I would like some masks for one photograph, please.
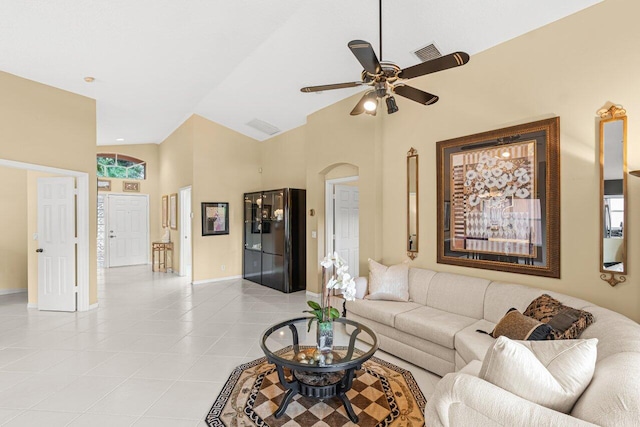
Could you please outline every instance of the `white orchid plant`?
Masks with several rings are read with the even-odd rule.
[[[307,303],[311,309],[303,312],[314,314],[315,318],[311,318],[308,325],[309,329],[313,320],[324,322],[333,320],[340,317],[340,313],[337,309],[330,306],[330,291],[335,289],[340,291],[344,299],[348,301],[354,301],[356,292],[355,280],[348,272],[349,267],[336,251],[333,254],[329,253],[323,260],[321,264],[325,271],[329,271],[333,269],[331,276],[327,282],[323,284],[321,299],[322,304],[309,300]]]

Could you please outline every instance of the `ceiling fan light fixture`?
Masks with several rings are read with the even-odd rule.
[[[387,111],[388,114],[392,114],[398,111],[399,109],[396,102],[394,97],[389,95],[386,99]]]
[[[366,99],[363,105],[364,108],[367,113],[375,112],[377,109],[378,104],[378,100],[375,91],[370,91],[370,92],[366,94]]]

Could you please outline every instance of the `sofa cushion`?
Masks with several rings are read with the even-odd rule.
[[[532,301],[523,314],[549,325],[554,329],[550,332],[554,339],[575,339],[579,337],[585,329],[595,321],[594,317],[591,313],[566,306],[556,299],[547,294],[544,294]]]
[[[600,426],[615,427],[639,426],[640,422],[640,353],[634,352],[621,352],[596,363],[596,370],[589,386],[576,403],[571,414],[576,417]]]
[[[434,308],[421,306],[420,308],[399,314],[395,318],[395,328],[401,331],[454,350],[454,338],[456,333],[468,326],[476,322],[476,319],[451,313]]]
[[[404,263],[387,267],[369,258],[369,276],[368,293],[365,298],[372,300],[403,301],[409,301],[409,269],[408,264]]]
[[[436,274],[436,272],[431,270],[418,268],[409,268],[409,290],[410,300],[423,305],[427,305],[427,295],[430,283],[432,279]]]
[[[548,338],[552,330],[551,326],[543,323],[529,316],[525,316],[516,309],[512,307],[496,325],[490,335],[494,338],[501,336],[505,336],[513,340],[543,340]]]
[[[596,306],[589,306],[585,309],[593,314],[597,320],[585,330],[581,336],[582,339],[594,338],[598,338],[598,362],[614,354],[625,352],[633,352],[640,353],[640,325],[628,318],[620,314],[604,308]]]
[[[597,348],[597,339],[577,340],[513,341],[503,336],[497,339],[487,352],[480,372],[479,377],[527,400],[560,412],[569,413],[592,379],[595,368]]]
[[[511,307],[515,308],[522,312],[527,308],[531,301],[544,293],[544,290],[521,285],[499,282],[492,282],[487,289],[484,302],[484,314],[483,318],[493,323],[497,323]]]
[[[455,274],[445,273],[437,273],[432,279],[429,286],[427,298],[427,306],[452,313],[472,318],[478,320],[483,318],[485,292],[490,282],[488,280]]]
[[[488,349],[495,341],[490,335],[476,332],[478,330],[487,331],[491,331],[496,325],[485,320],[479,320],[458,332],[455,336],[455,349],[466,363],[476,360],[483,361]]]
[[[349,312],[352,312],[360,316],[388,326],[394,327],[396,315],[419,308],[424,306],[411,302],[384,301],[364,300],[357,300],[346,302],[346,307]]]

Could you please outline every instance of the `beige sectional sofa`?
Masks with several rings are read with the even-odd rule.
[[[409,268],[409,302],[358,299],[346,302],[347,317],[371,327],[377,334],[381,349],[444,377],[439,383],[427,406],[426,417],[428,426],[453,425],[550,425],[640,426],[640,325],[624,316],[586,301],[551,291],[514,284],[495,282],[484,279],[417,268]],[[596,369],[592,380],[568,416],[525,400],[477,377],[484,355],[495,340],[490,336],[476,332],[477,328],[489,332],[512,306],[523,312],[531,301],[545,292],[568,306],[589,311],[597,320],[584,331],[580,338],[598,338]],[[366,286],[366,281],[358,281],[358,287]]]

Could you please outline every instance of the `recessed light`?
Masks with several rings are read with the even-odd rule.
[[[95,77],[89,76],[85,77],[84,76],[84,81],[88,83],[91,83],[95,81]]]
[[[119,142],[123,142],[124,140],[124,138],[116,138],[116,141]]]

